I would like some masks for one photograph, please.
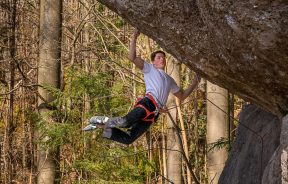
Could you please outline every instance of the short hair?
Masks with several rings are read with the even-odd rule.
[[[158,50],[152,53],[151,54],[150,59],[151,57],[151,61],[155,61],[154,60],[156,56],[156,54],[161,53],[165,56],[166,56],[165,52],[161,51],[162,50]]]

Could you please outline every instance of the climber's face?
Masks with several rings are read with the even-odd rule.
[[[164,54],[162,53],[157,53],[154,59],[153,64],[157,69],[161,69],[164,70],[166,65],[166,58]]]

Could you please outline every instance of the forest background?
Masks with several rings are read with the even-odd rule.
[[[193,171],[200,183],[207,183],[212,180],[208,174],[210,162],[208,158],[210,152],[222,149],[227,153],[231,147],[235,134],[239,112],[244,102],[240,99],[224,90],[224,101],[214,105],[215,114],[225,119],[225,123],[218,127],[225,132],[222,136],[214,137],[212,142],[207,141],[207,126],[209,119],[207,90],[211,89],[216,90],[218,86],[207,87],[204,79],[190,97],[180,105],[174,98],[170,97],[168,104],[174,120],[179,126],[186,153],[182,153],[176,138],[177,131],[168,116],[163,114],[148,132],[134,143],[128,146],[101,138],[101,131],[83,132],[82,128],[86,126],[90,117],[95,115],[120,116],[124,115],[132,108],[137,98],[145,93],[145,88],[141,72],[127,59],[129,41],[133,28],[120,17],[99,3],[91,0],[74,0],[60,2],[61,28],[61,43],[56,43],[54,47],[61,55],[57,61],[62,64],[55,77],[60,76],[59,87],[39,82],[40,74],[43,79],[53,78],[50,73],[39,72],[41,49],[41,14],[40,1],[28,0],[5,0],[0,2],[0,94],[0,141],[1,147],[0,154],[1,162],[0,183],[41,183],[39,176],[44,168],[52,170],[53,180],[59,183],[169,183],[177,177],[184,183],[194,183],[193,178],[186,163],[183,159],[184,155],[188,158]],[[167,73],[173,76],[180,86],[184,88],[192,81],[195,73],[169,55],[168,59]],[[138,44],[137,52],[144,58],[148,60],[151,52],[160,49],[158,45],[145,35],[141,35]],[[41,160],[41,156],[46,161],[50,159],[53,167],[45,167]],[[47,100],[41,89],[53,96],[53,100]],[[45,107],[39,106],[39,101],[45,101]],[[45,114],[40,110],[46,109]]]

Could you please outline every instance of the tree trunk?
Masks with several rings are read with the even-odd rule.
[[[90,27],[88,23],[87,25],[88,22],[91,18],[90,12],[85,8],[84,7],[83,13],[84,11],[83,16],[81,13],[81,20],[84,19],[85,19],[86,23],[86,26],[84,26],[83,31],[83,33],[81,41],[83,44],[84,48],[88,50],[89,49],[90,37],[90,33],[89,31]],[[84,103],[82,120],[82,127],[87,126],[87,125],[89,118],[87,116],[89,113],[91,109],[91,105],[90,101],[91,99],[89,95],[90,94],[85,93],[83,99],[84,99]],[[85,73],[90,75],[92,73],[91,68],[91,60],[90,62],[91,54],[88,52],[84,52],[83,54],[83,58],[84,64],[83,62],[84,67],[84,71]],[[86,148],[87,150],[90,149],[91,145],[91,138],[87,138],[89,139],[84,142],[83,153],[84,155],[85,153]],[[91,2],[86,1],[84,2],[83,2],[85,7],[88,7]],[[94,139],[95,135],[93,131],[93,136],[90,137],[93,137]],[[80,5],[79,5],[80,7],[82,6]]]
[[[228,110],[228,115],[229,113],[228,120],[229,124],[228,128],[228,132],[229,146],[229,150],[231,150],[231,147],[235,137],[235,131],[236,127],[234,123],[234,101],[235,97],[234,99],[234,94],[229,93],[229,97],[228,101],[229,105]]]
[[[189,162],[189,151],[188,147],[189,147],[187,139],[186,131],[183,118],[182,115],[181,109],[180,107],[181,103],[180,105],[180,100],[178,98],[174,98],[176,99],[177,111],[179,117],[181,130],[183,143],[184,148],[183,148],[185,152],[185,155],[188,159]],[[185,163],[185,166],[187,167],[182,167],[185,168],[187,175],[183,177],[186,177],[187,178],[185,183],[190,184],[191,184],[192,180],[191,172],[190,171],[188,166],[187,165],[187,163]]]
[[[8,107],[7,111],[5,124],[4,141],[3,149],[4,157],[4,167],[5,171],[4,180],[5,183],[11,183],[13,179],[14,168],[13,161],[13,148],[12,143],[13,137],[12,135],[15,129],[13,113],[14,109],[14,96],[14,92],[15,76],[15,65],[16,43],[16,17],[17,1],[15,0],[10,1],[6,1],[6,6],[8,7],[7,20],[6,25],[7,23],[7,43],[8,49],[6,53],[6,57],[3,58],[9,61],[9,72],[7,78],[9,81],[9,87],[8,89],[9,93],[7,102]]]
[[[167,141],[166,137],[167,137],[164,132],[165,132],[164,123],[164,117],[161,122],[162,124],[162,128],[161,126],[162,132],[162,149],[163,147],[162,151],[163,169],[163,175],[162,184],[165,184],[167,182],[166,179],[167,177],[168,179],[167,172],[167,143],[166,145]]]
[[[62,11],[62,1],[54,0],[40,0],[40,27],[39,58],[38,79],[38,83],[41,85],[45,84],[56,88],[60,88],[60,81],[61,49],[61,27],[62,19],[61,15]],[[38,150],[38,164],[37,162],[38,169],[37,184],[53,184],[55,181],[58,159],[58,153],[57,149],[52,149],[39,145]],[[39,112],[43,119],[43,123],[52,123],[53,121],[52,117],[49,114],[50,109],[48,103],[53,101],[55,98],[51,93],[40,87],[38,90],[40,95],[45,99],[38,99],[38,106]],[[45,141],[49,139],[49,137],[45,136],[41,141]],[[38,136],[46,133],[44,132],[38,131]]]
[[[228,91],[213,84],[207,81],[207,136],[206,134],[208,148],[210,144],[217,142],[220,138],[228,138],[228,126],[229,126],[227,113],[228,113]],[[225,164],[226,158],[227,160],[228,152],[225,147],[220,149],[216,148],[209,151],[208,149],[207,158],[208,182],[209,183],[218,183],[219,178]],[[224,112],[220,110],[224,110]]]
[[[174,126],[172,121],[168,116],[167,119],[167,175],[169,180],[173,181],[174,184],[181,184],[182,158],[181,151],[177,136],[177,131]],[[178,84],[179,86],[180,80],[179,67],[180,65],[175,63],[172,61],[167,61],[167,73],[171,75]],[[175,98],[170,93],[168,100],[167,106],[169,107],[171,106],[175,106]],[[177,109],[175,108],[169,111],[173,118],[176,123],[177,121]]]

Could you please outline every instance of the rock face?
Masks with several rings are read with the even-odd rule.
[[[219,184],[257,184],[261,183],[263,177],[265,182],[270,184],[281,183],[281,178],[286,176],[281,174],[279,171],[279,163],[273,164],[278,166],[272,167],[268,163],[274,153],[279,145],[280,141],[281,123],[278,117],[260,109],[254,105],[249,105],[240,113],[240,124],[237,130],[237,135],[228,159],[219,180]],[[266,175],[268,175],[266,170],[270,170],[269,173],[273,173],[268,180]],[[276,158],[275,161],[279,162],[280,158]],[[265,169],[265,177],[262,176]],[[287,167],[287,162],[283,166]],[[273,180],[271,176],[274,176]]]
[[[180,61],[209,80],[237,94],[246,100],[254,102],[263,108],[281,117],[288,112],[288,0],[241,0],[237,1],[225,0],[164,0],[100,0],[98,1],[106,5],[111,9],[119,14],[131,24],[136,27],[142,32],[152,38],[165,49]]]
[[[287,184],[288,182],[288,154],[288,138],[287,140],[288,134],[288,115],[287,115],[283,118],[282,123],[281,133],[280,140],[280,144],[270,160],[265,170],[263,175],[262,182],[264,184]]]

